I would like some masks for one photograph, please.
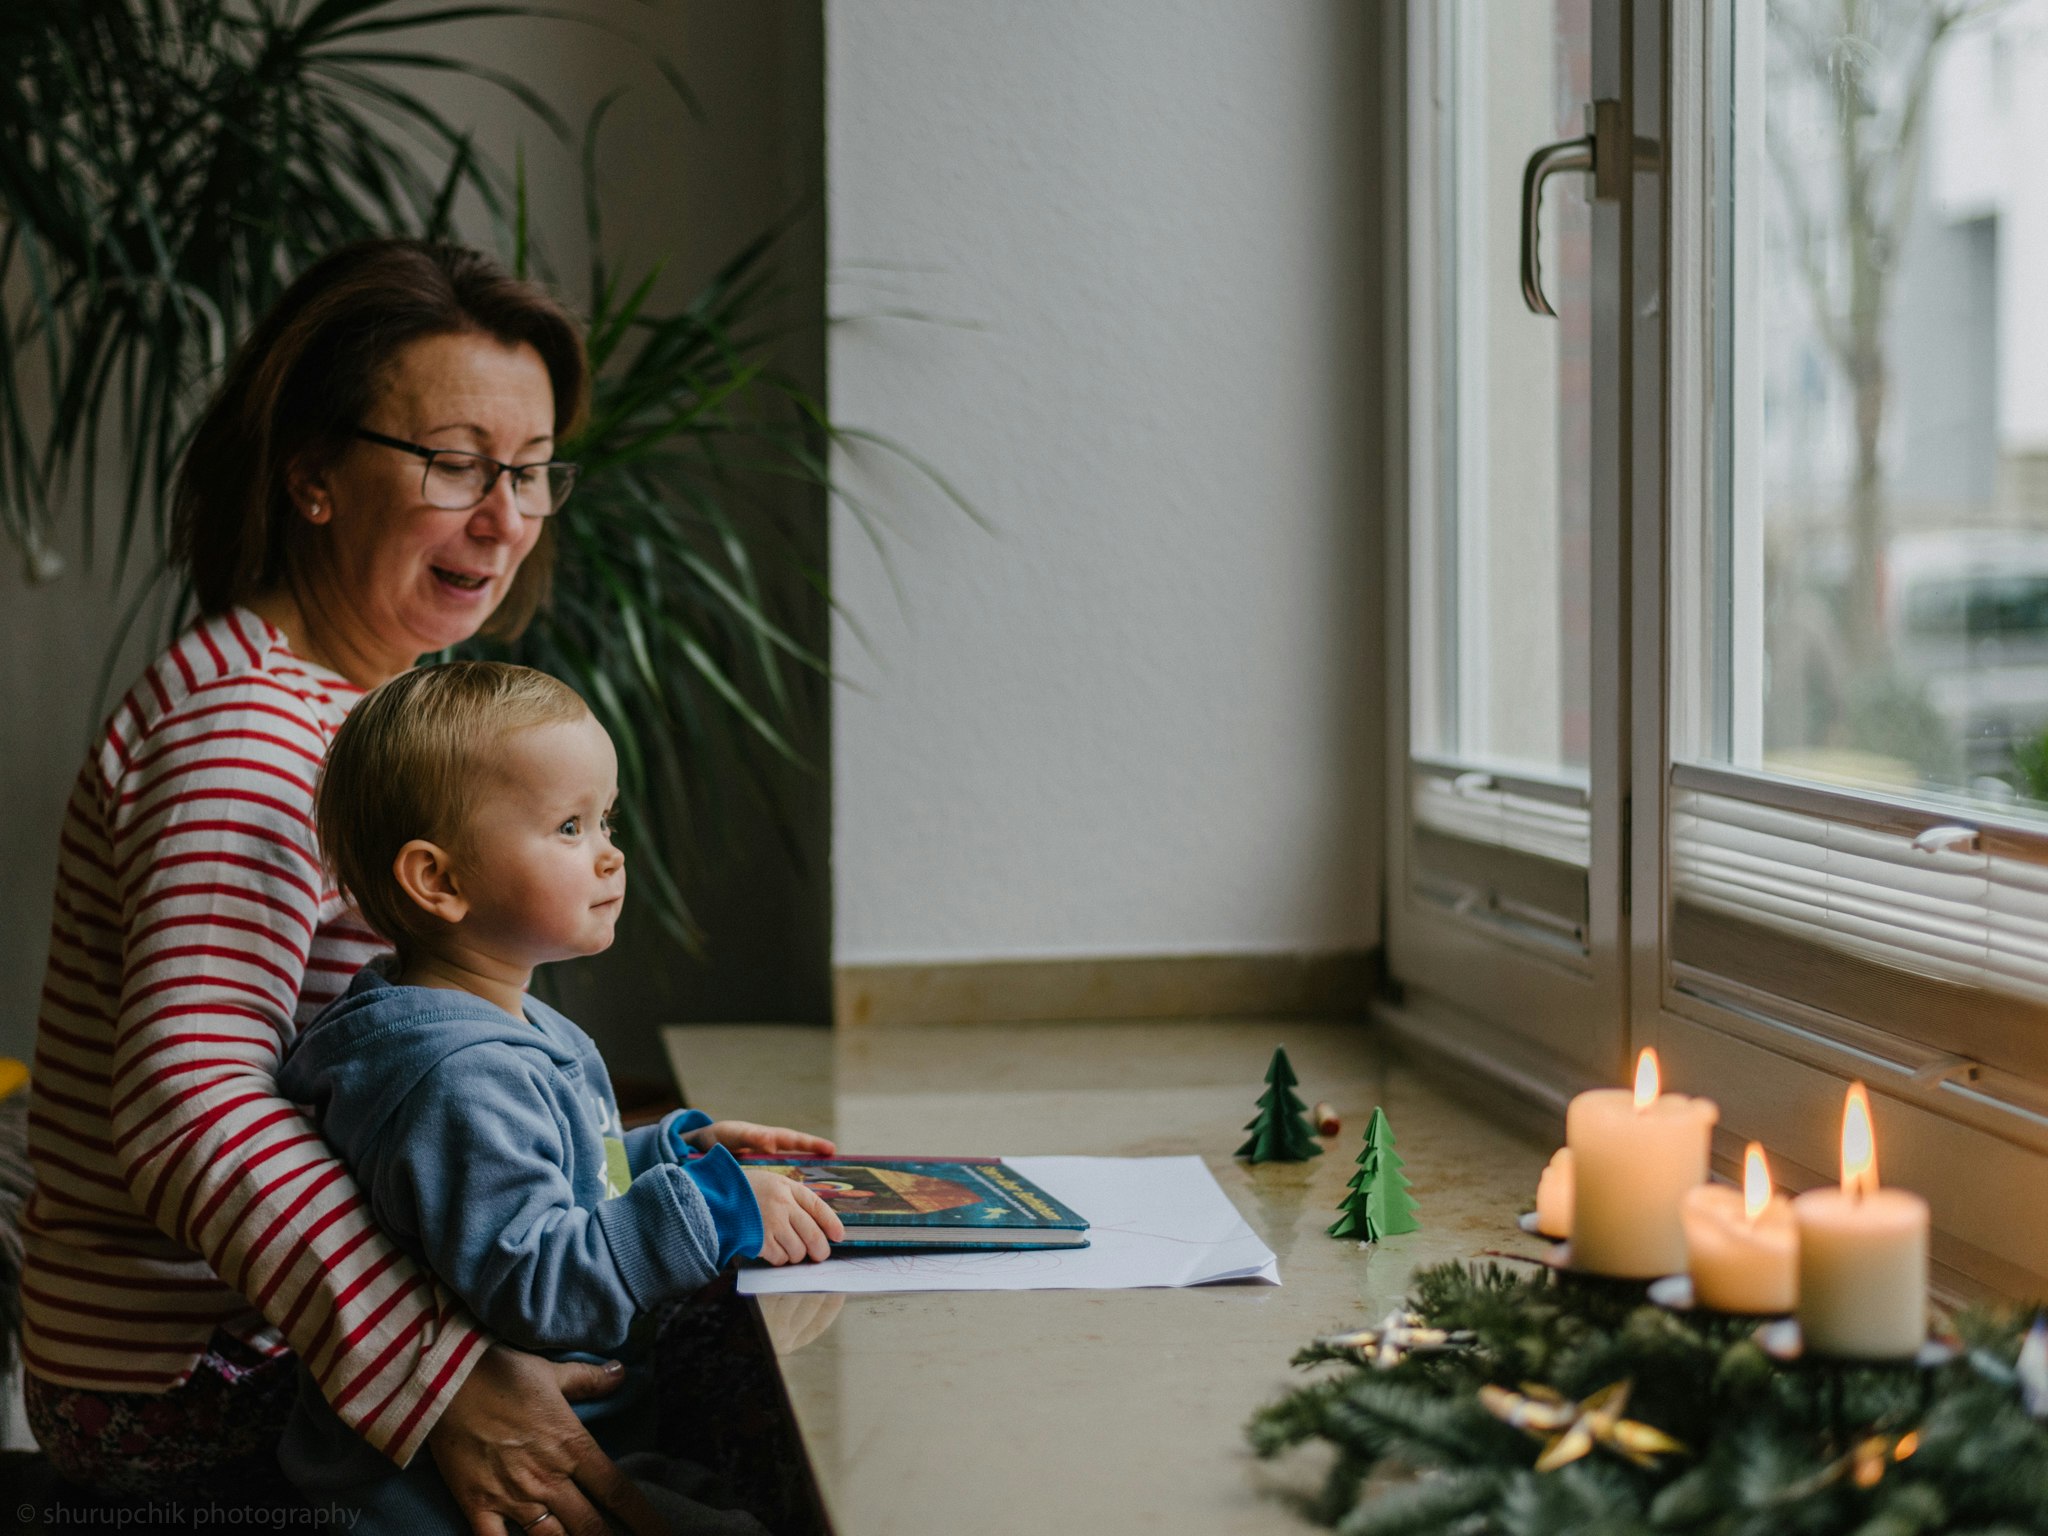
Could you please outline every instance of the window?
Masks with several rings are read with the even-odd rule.
[[[1510,1027],[1590,1065],[1619,1048],[1622,976],[1616,955],[1619,800],[1595,793],[1596,763],[1619,745],[1618,720],[1595,703],[1614,696],[1615,569],[1601,566],[1597,529],[1619,517],[1612,487],[1594,484],[1599,421],[1620,409],[1612,336],[1596,322],[1594,245],[1615,221],[1615,203],[1597,205],[1589,175],[1555,176],[1543,199],[1539,269],[1554,315],[1532,314],[1520,293],[1522,178],[1531,147],[1582,137],[1596,72],[1615,68],[1612,44],[1596,47],[1591,0],[1451,0],[1408,8],[1409,140],[1406,366],[1409,372],[1406,648],[1414,660],[1406,700],[1408,742],[1397,769],[1405,794],[1390,944],[1410,973],[1467,1002],[1510,987],[1523,1001]]]
[[[2011,1218],[2016,1203],[2048,1199],[2048,346],[2030,342],[2048,257],[2048,189],[2037,189],[2034,102],[2048,83],[2048,34],[2030,9],[1915,0],[1535,1],[1481,5],[1408,7],[1406,459],[1395,557],[1405,560],[1399,804],[1390,885],[1389,961],[1435,1032],[1557,1101],[1588,1080],[1615,1081],[1633,1045],[1663,1047],[1672,1078],[1721,1099],[1728,1136],[1765,1139],[1794,1183],[1828,1175],[1842,1079],[1863,1076],[1878,1096],[1890,1173],[1935,1199],[1938,1269],[1956,1289],[2038,1290],[2048,1272],[2048,1229]],[[1593,168],[1553,179],[1535,233],[1554,320],[1522,310],[1504,233],[1520,213],[1517,161],[1591,126]],[[1546,114],[1488,73],[1548,55]]]

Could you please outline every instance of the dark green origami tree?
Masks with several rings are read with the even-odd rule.
[[[1276,1048],[1265,1077],[1269,1089],[1258,1099],[1259,1113],[1245,1128],[1253,1134],[1234,1154],[1255,1163],[1274,1160],[1304,1161],[1323,1152],[1302,1116],[1307,1107],[1291,1090],[1297,1081],[1283,1048]]]
[[[1416,1204],[1407,1193],[1410,1183],[1402,1172],[1403,1163],[1395,1148],[1395,1137],[1381,1107],[1376,1107],[1366,1130],[1357,1170],[1349,1184],[1350,1192],[1340,1206],[1341,1216],[1327,1231],[1334,1238],[1355,1237],[1368,1242],[1420,1229],[1414,1215]]]

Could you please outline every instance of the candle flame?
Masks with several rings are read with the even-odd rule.
[[[1866,1087],[1859,1081],[1852,1084],[1846,1094],[1841,1143],[1841,1182],[1844,1193],[1856,1197],[1879,1188],[1873,1130]]]
[[[1654,1048],[1645,1047],[1640,1054],[1635,1078],[1634,1093],[1634,1107],[1639,1111],[1644,1110],[1658,1098],[1660,1090],[1660,1073],[1658,1057]]]
[[[1745,1157],[1744,1201],[1746,1218],[1754,1223],[1769,1203],[1772,1192],[1772,1183],[1763,1149],[1758,1143],[1752,1141],[1747,1146]]]

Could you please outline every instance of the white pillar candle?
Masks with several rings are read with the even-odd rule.
[[[1567,1147],[1555,1152],[1540,1176],[1536,1200],[1537,1228],[1540,1234],[1559,1240],[1569,1239],[1571,1233],[1574,1187],[1572,1154]]]
[[[1568,1106],[1567,1141],[1572,1158],[1574,1195],[1571,1223],[1571,1263],[1577,1269],[1622,1278],[1646,1279],[1685,1271],[1686,1249],[1679,1209],[1684,1192],[1706,1182],[1712,1128],[1719,1108],[1707,1099],[1659,1092],[1656,1052],[1646,1049],[1639,1059],[1636,1090],[1593,1090],[1576,1096]]]
[[[1879,1188],[1867,1091],[1860,1082],[1851,1085],[1844,1106],[1841,1187],[1806,1191],[1792,1202],[1799,1232],[1799,1320],[1805,1349],[1821,1354],[1864,1359],[1904,1358],[1915,1354],[1926,1339],[1930,1211],[1926,1202],[1910,1192]]]
[[[1768,1316],[1792,1312],[1797,1296],[1797,1228],[1789,1200],[1774,1195],[1761,1146],[1750,1142],[1745,1157],[1745,1189],[1707,1183],[1686,1192],[1680,1208],[1696,1305],[1718,1311]]]

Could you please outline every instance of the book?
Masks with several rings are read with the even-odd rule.
[[[740,1159],[746,1166],[780,1173],[809,1187],[828,1202],[848,1230],[834,1252],[895,1248],[934,1250],[1015,1250],[1087,1246],[1087,1221],[997,1158],[791,1157],[752,1155]]]

